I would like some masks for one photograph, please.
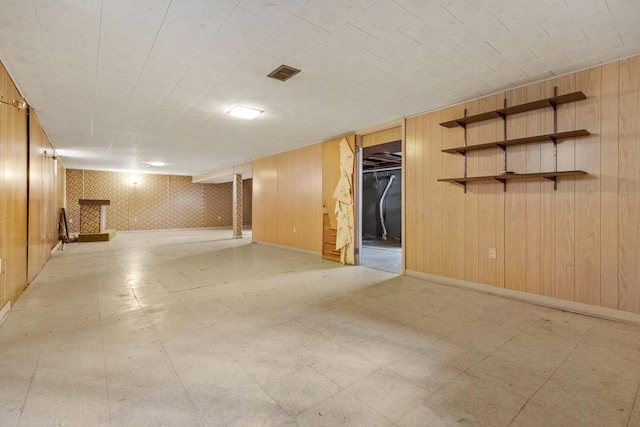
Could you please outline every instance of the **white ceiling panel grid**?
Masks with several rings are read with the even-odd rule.
[[[640,53],[640,3],[636,0],[315,0],[24,0],[0,0],[0,57],[31,106],[35,108],[45,130],[67,167],[110,170],[142,170],[149,161],[164,161],[167,167],[152,172],[198,175],[350,132],[557,75]],[[259,108],[265,112],[253,121],[242,121],[224,113],[233,103]],[[267,74],[283,63],[303,70],[286,83],[267,78]]]

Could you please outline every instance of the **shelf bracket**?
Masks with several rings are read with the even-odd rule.
[[[496,145],[501,149],[506,152],[506,145],[497,143]]]
[[[554,182],[554,191],[558,190],[557,189],[557,177],[555,176],[543,176],[543,178]]]
[[[506,192],[506,179],[503,179],[495,177],[494,179],[497,181],[501,182],[503,185],[503,191]]]
[[[465,195],[467,191],[467,188],[466,181],[461,181],[455,180],[454,182],[457,184],[462,186],[464,190]]]

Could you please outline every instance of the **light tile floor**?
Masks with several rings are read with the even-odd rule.
[[[306,254],[227,238],[229,230],[121,233],[109,243],[70,244],[53,258],[22,296],[0,329],[0,426],[122,426],[287,425],[438,426],[461,425],[496,426],[640,426],[640,326],[601,320],[359,267],[346,267]]]

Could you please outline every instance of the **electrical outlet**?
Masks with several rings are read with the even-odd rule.
[[[293,227],[293,233],[297,232],[296,231],[296,227]]]
[[[496,248],[489,248],[489,258],[492,259],[497,259],[497,252]]]

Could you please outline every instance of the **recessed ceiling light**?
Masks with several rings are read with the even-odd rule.
[[[238,117],[246,119],[253,119],[263,113],[263,111],[253,108],[236,105],[234,105],[227,110],[227,113],[235,117]]]
[[[163,162],[150,162],[149,165],[155,167],[161,167],[165,166],[165,163]]]

